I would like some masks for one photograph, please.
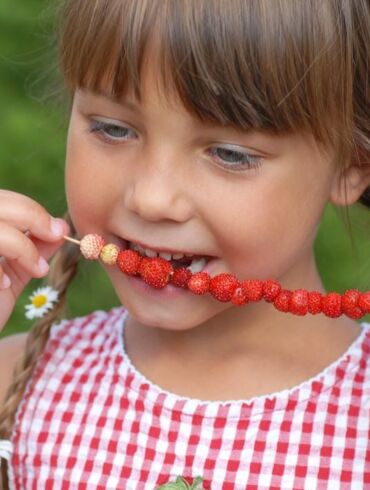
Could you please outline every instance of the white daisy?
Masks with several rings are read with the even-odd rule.
[[[52,309],[53,305],[57,302],[59,295],[58,291],[49,286],[45,286],[37,289],[33,293],[29,298],[32,303],[25,306],[26,312],[26,316],[28,319],[39,318],[43,317],[48,310]]]

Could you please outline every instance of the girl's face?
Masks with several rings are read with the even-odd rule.
[[[208,273],[212,276],[225,271],[234,274],[240,279],[254,278],[279,280],[284,288],[321,288],[314,261],[312,246],[323,210],[330,195],[336,172],[330,158],[321,153],[312,136],[297,133],[278,136],[260,132],[242,132],[232,128],[201,123],[184,108],[178,100],[168,100],[157,92],[153,67],[148,68],[143,79],[143,97],[140,104],[131,97],[114,101],[105,95],[79,91],[75,93],[68,138],[66,174],[67,199],[72,219],[80,236],[94,232],[103,236],[108,242],[119,243],[119,237],[155,247],[217,257]],[[104,266],[122,303],[137,320],[144,324],[169,329],[184,330],[210,321],[232,309],[241,317],[248,314],[248,307],[240,308],[216,300],[209,294],[200,297],[181,289],[172,299],[157,289],[133,287],[132,279],[120,272],[117,267]]]

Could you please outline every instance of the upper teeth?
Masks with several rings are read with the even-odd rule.
[[[135,250],[139,252],[143,255],[145,255],[149,257],[156,257],[158,256],[163,258],[166,260],[174,260],[183,258],[185,256],[191,257],[194,254],[189,254],[177,253],[173,254],[162,252],[158,253],[152,250],[143,248],[143,247],[134,243],[130,242],[129,248]]]

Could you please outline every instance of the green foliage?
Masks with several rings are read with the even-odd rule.
[[[203,490],[202,484],[203,480],[201,477],[196,477],[191,485],[183,478],[179,476],[179,477],[176,478],[175,482],[169,482],[158,487],[157,488],[156,490]]]
[[[56,60],[54,52],[52,12],[58,2],[42,0],[0,0],[0,105],[1,109],[0,130],[0,188],[5,188],[28,195],[46,207],[52,215],[61,216],[66,210],[63,176],[67,124],[66,109],[62,109],[49,96],[49,102],[44,102],[44,97],[54,93]],[[316,242],[315,251],[318,265],[326,289],[342,292],[350,288],[369,289],[370,266],[369,249],[369,212],[356,205],[350,210],[353,223],[353,235],[358,250],[353,251],[344,227],[334,209],[328,205]],[[99,264],[83,263],[79,274],[70,290],[68,316],[83,315],[95,309],[106,309],[119,304],[117,297]],[[41,283],[34,279],[25,290],[7,326],[0,336],[28,330],[30,326],[24,315],[24,306],[28,301],[29,294]]]

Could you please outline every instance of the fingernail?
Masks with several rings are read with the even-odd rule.
[[[11,283],[10,277],[5,274],[4,274],[0,282],[0,289],[6,289],[10,287]]]
[[[63,226],[61,220],[57,218],[52,218],[50,227],[53,235],[56,237],[59,237],[63,235]]]
[[[45,274],[48,272],[49,268],[49,266],[45,259],[42,257],[41,256],[38,262],[38,268],[41,274]]]

